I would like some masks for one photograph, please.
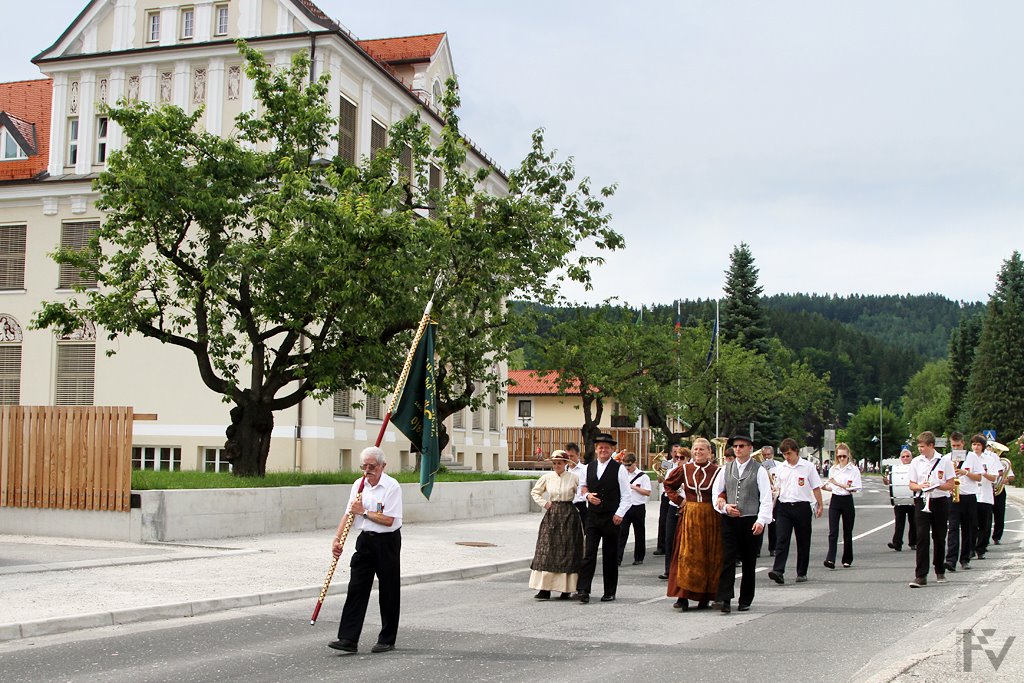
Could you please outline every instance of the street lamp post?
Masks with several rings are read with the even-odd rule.
[[[883,455],[883,442],[882,427],[883,423],[882,408],[882,399],[875,396],[874,401],[878,403],[879,407],[879,471],[881,471]]]

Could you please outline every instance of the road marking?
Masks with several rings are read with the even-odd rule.
[[[857,540],[878,531],[888,527],[894,525],[895,520],[891,520],[886,523],[868,531],[856,536],[854,536],[852,540]]]

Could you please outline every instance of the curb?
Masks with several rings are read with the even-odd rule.
[[[323,586],[316,585],[254,594],[230,596],[177,603],[147,606],[17,623],[0,624],[0,642],[102,627],[177,618],[198,616],[209,613],[304,599],[316,600]],[[533,561],[531,557],[473,566],[404,576],[401,581],[403,586],[434,582],[469,579],[526,568]],[[345,591],[328,591],[329,595],[342,595]]]

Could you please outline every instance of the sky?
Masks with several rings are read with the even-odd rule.
[[[986,301],[1002,262],[1024,245],[1024,91],[1019,84],[1024,55],[1024,4],[1015,0],[960,1],[932,0],[658,0],[562,0],[499,2],[396,0],[380,3],[316,0],[319,7],[362,39],[447,31],[460,83],[463,131],[503,167],[514,168],[529,150],[531,131],[543,126],[547,143],[597,185],[618,184],[608,207],[627,244],[593,272],[593,290],[566,289],[571,300],[595,302],[612,297],[634,305],[721,296],[730,253],[740,242],[750,245],[765,293],[908,294],[938,293],[957,300]],[[0,81],[39,77],[29,59],[55,41],[88,0],[1,1],[6,25],[19,27],[0,40]]]

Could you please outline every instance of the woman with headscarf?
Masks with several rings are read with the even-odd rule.
[[[540,524],[534,559],[531,565],[530,588],[539,590],[534,599],[549,600],[553,591],[560,591],[560,599],[568,599],[571,593],[576,590],[579,570],[583,560],[583,530],[579,515],[572,502],[579,487],[578,475],[565,470],[570,458],[564,450],[556,450],[550,455],[553,471],[542,475],[531,491],[531,497],[545,512]]]

